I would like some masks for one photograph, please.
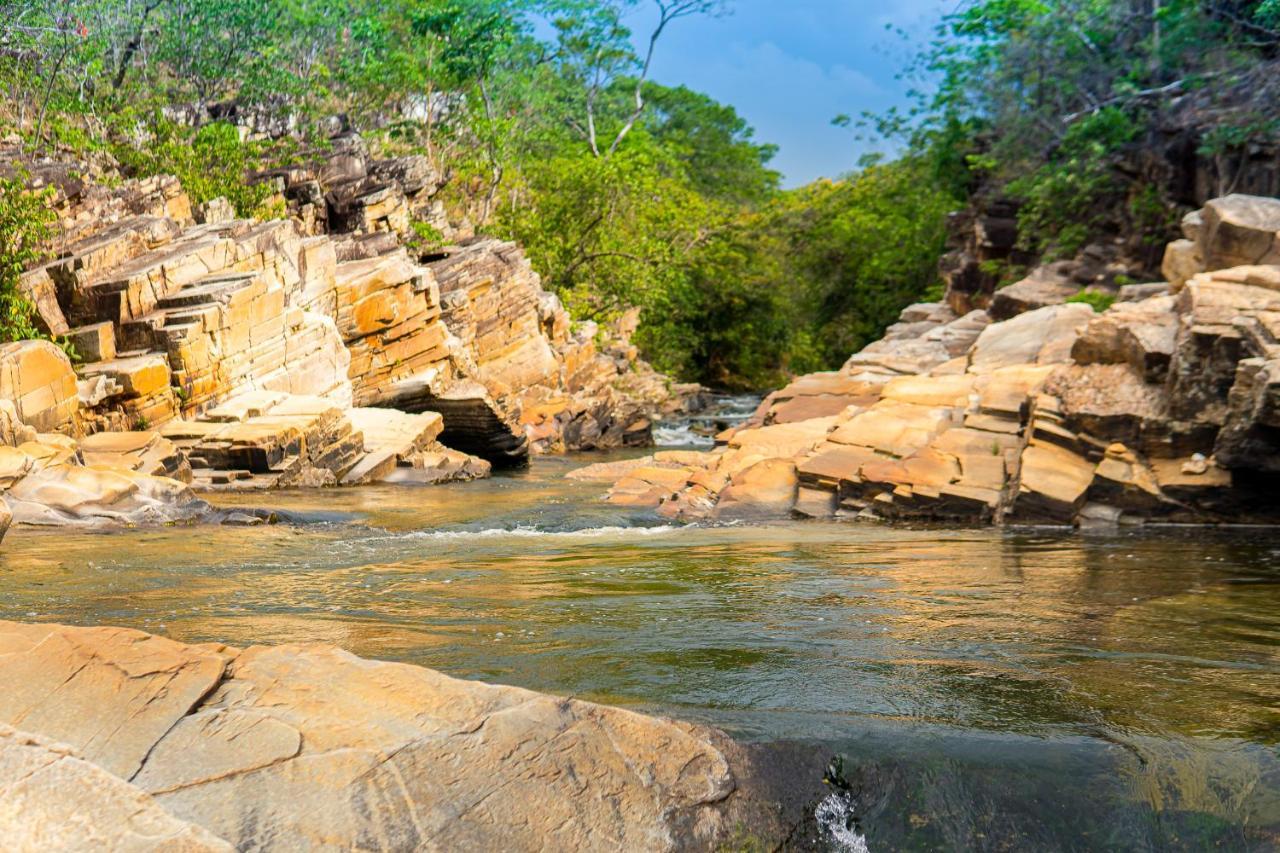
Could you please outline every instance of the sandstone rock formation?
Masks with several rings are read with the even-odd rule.
[[[0,834],[6,850],[24,853],[55,850],[172,851],[179,853],[230,853],[235,848],[206,830],[173,817],[144,792],[98,766],[79,758],[71,748],[0,724]]]
[[[90,517],[136,522],[140,507],[116,507],[116,495],[128,480],[147,505],[182,493],[141,478],[154,475],[224,489],[393,482],[428,483],[485,476],[491,465],[522,465],[530,453],[648,444],[652,417],[673,397],[670,383],[643,363],[629,340],[635,317],[607,331],[588,323],[576,328],[516,245],[491,239],[466,239],[448,227],[434,194],[440,181],[422,157],[374,159],[357,137],[347,136],[305,165],[261,175],[281,192],[291,218],[264,222],[237,218],[226,202],[195,205],[172,177],[123,182],[91,179],[94,172],[33,163],[33,181],[49,187],[60,224],[52,261],[25,273],[20,284],[36,306],[42,328],[67,340],[77,363],[48,341],[0,346],[0,402],[8,403],[9,423],[86,441],[67,461],[76,468],[119,469],[111,487],[83,470],[38,472],[11,499],[19,522]],[[459,240],[429,253],[407,238],[421,222],[436,224]],[[11,448],[31,439],[5,435]],[[34,484],[52,477],[62,490]],[[57,499],[42,512],[38,499]]]
[[[1280,312],[1280,200],[1232,196],[1214,201],[1184,224],[1188,239],[1169,246],[1171,282],[1116,288],[1120,300],[1103,313],[1065,300],[1081,287],[1073,267],[1044,268],[995,295],[990,312],[976,309],[958,317],[952,309],[972,305],[973,293],[951,293],[946,304],[909,306],[884,338],[850,358],[840,372],[805,376],[769,396],[746,425],[720,437],[717,451],[693,458],[659,454],[619,473],[608,500],[630,506],[652,506],[668,518],[724,518],[760,513],[1018,523],[1273,522],[1280,512]]]
[[[0,725],[19,726],[31,735],[0,730],[0,827],[10,828],[5,839],[115,843],[126,849],[207,850],[234,849],[631,850],[717,849],[745,829],[763,840],[776,836],[781,816],[758,795],[743,753],[718,732],[571,699],[459,680],[419,667],[363,660],[326,645],[236,649],[218,645],[186,645],[132,630],[0,623]]]
[[[1086,287],[1114,294],[1124,280],[1141,276],[1148,263],[1128,255],[1134,249],[1118,239],[1086,245],[1073,259],[1030,268],[1035,256],[1018,244],[1017,203],[1004,197],[979,201],[975,209],[953,214],[948,223],[948,251],[939,262],[939,271],[946,286],[944,304],[959,315],[983,308],[994,320],[1003,320],[1022,312],[1061,302]]]

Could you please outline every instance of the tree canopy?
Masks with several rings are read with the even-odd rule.
[[[256,212],[263,196],[243,176],[348,126],[389,151],[424,153],[447,178],[442,196],[455,218],[524,244],[536,268],[581,319],[606,320],[634,306],[643,310],[638,342],[658,366],[723,387],[764,387],[798,371],[837,367],[852,351],[876,338],[902,307],[935,288],[946,214],[983,193],[1002,193],[1020,202],[1021,238],[1028,253],[1069,255],[1102,231],[1137,230],[1156,244],[1169,236],[1181,202],[1157,182],[1126,167],[1123,154],[1148,140],[1182,103],[1237,84],[1280,51],[1280,0],[968,0],[947,16],[908,74],[921,84],[911,106],[864,120],[900,152],[893,160],[870,158],[843,178],[785,192],[770,164],[775,152],[732,107],[686,87],[658,84],[650,76],[665,35],[691,17],[732,11],[716,0],[108,0],[7,0],[0,2],[2,117],[32,148],[101,146],[137,173],[175,172],[198,198],[226,195],[244,215]],[[1230,152],[1280,129],[1280,97],[1247,101],[1197,142],[1208,156],[1222,156],[1222,187],[1232,186]]]

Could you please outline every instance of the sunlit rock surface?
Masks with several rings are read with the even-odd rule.
[[[0,834],[8,851],[90,850],[147,851],[182,853],[230,853],[234,848],[205,829],[173,817],[145,792],[77,755],[71,747],[0,724]]]
[[[0,806],[0,826],[51,839],[95,838],[128,846],[147,835],[172,839],[176,849],[222,849],[210,834],[239,849],[337,850],[364,849],[660,850],[715,849],[746,831],[764,840],[780,832],[780,811],[753,792],[747,758],[727,738],[711,730],[520,689],[462,681],[419,667],[363,660],[329,645],[236,648],[186,645],[132,630],[0,623],[0,723],[23,726],[35,739],[0,731],[0,788],[28,798],[60,779],[69,787],[29,815]],[[89,826],[46,827],[79,805],[91,816]],[[69,745],[50,750],[42,738]]]
[[[180,183],[169,176],[133,182],[92,169],[37,169],[60,223],[50,262],[23,274],[21,286],[36,307],[38,326],[67,339],[69,355],[47,341],[25,341],[0,347],[0,399],[5,405],[0,441],[14,448],[33,438],[14,434],[15,427],[85,441],[63,461],[69,470],[41,472],[41,490],[31,481],[12,499],[17,522],[114,518],[121,523],[139,523],[139,506],[121,506],[95,470],[134,482],[142,475],[173,478],[201,489],[245,489],[387,482],[426,484],[486,476],[492,465],[519,466],[533,453],[649,444],[654,417],[696,389],[675,388],[640,359],[630,340],[638,318],[630,314],[606,330],[588,322],[575,328],[557,299],[545,291],[519,246],[453,230],[433,196],[440,182],[423,157],[376,159],[357,136],[345,135],[329,151],[304,154],[300,165],[253,177],[269,183],[290,216],[266,222],[238,218],[225,199],[194,207]],[[411,426],[402,441],[380,423],[395,416],[368,414],[390,410],[435,420],[434,436]],[[415,223],[432,223],[450,242],[427,253],[413,241]],[[163,502],[165,487],[139,480],[136,491]]]
[[[803,376],[767,397],[748,423],[718,437],[719,448],[703,459],[681,461],[640,460],[617,478],[608,500],[628,506],[651,506],[668,518],[731,517],[749,507],[753,515],[851,516],[988,523],[1125,524],[1151,521],[1211,523],[1274,522],[1280,515],[1280,341],[1280,200],[1229,195],[1184,222],[1185,240],[1171,245],[1165,264],[1171,281],[1112,288],[1117,301],[1103,312],[1067,299],[1110,267],[1053,264],[996,293],[990,308],[957,316],[952,307],[969,305],[975,294],[950,293],[946,303],[910,305],[883,338],[849,359],[840,372]]]

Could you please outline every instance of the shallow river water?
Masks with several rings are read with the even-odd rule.
[[[1104,535],[1047,529],[999,530],[911,529],[841,522],[665,526],[650,514],[619,511],[599,502],[603,485],[564,480],[563,473],[593,458],[537,460],[531,469],[476,483],[421,489],[397,487],[215,498],[216,503],[280,507],[294,523],[255,528],[199,527],[103,534],[14,529],[0,551],[0,618],[133,626],[184,640],[234,644],[326,641],[365,656],[419,663],[463,677],[524,686],[717,725],[748,742],[799,742],[836,758],[834,794],[808,844],[838,849],[959,849],[1274,850],[1280,844],[1280,531],[1161,528]]]

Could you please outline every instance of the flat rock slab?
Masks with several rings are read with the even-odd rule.
[[[206,830],[173,817],[143,791],[76,755],[71,748],[0,724],[0,834],[5,850],[17,853],[63,850],[99,850],[168,853],[230,853],[235,848]]]
[[[740,827],[743,797],[728,758],[736,748],[717,732],[593,704],[461,680],[419,667],[363,660],[331,646],[303,645],[244,649],[188,645],[130,630],[0,623],[0,722],[65,742],[91,761],[133,785],[175,818],[202,827],[238,849],[339,850],[656,850],[717,848]]]

